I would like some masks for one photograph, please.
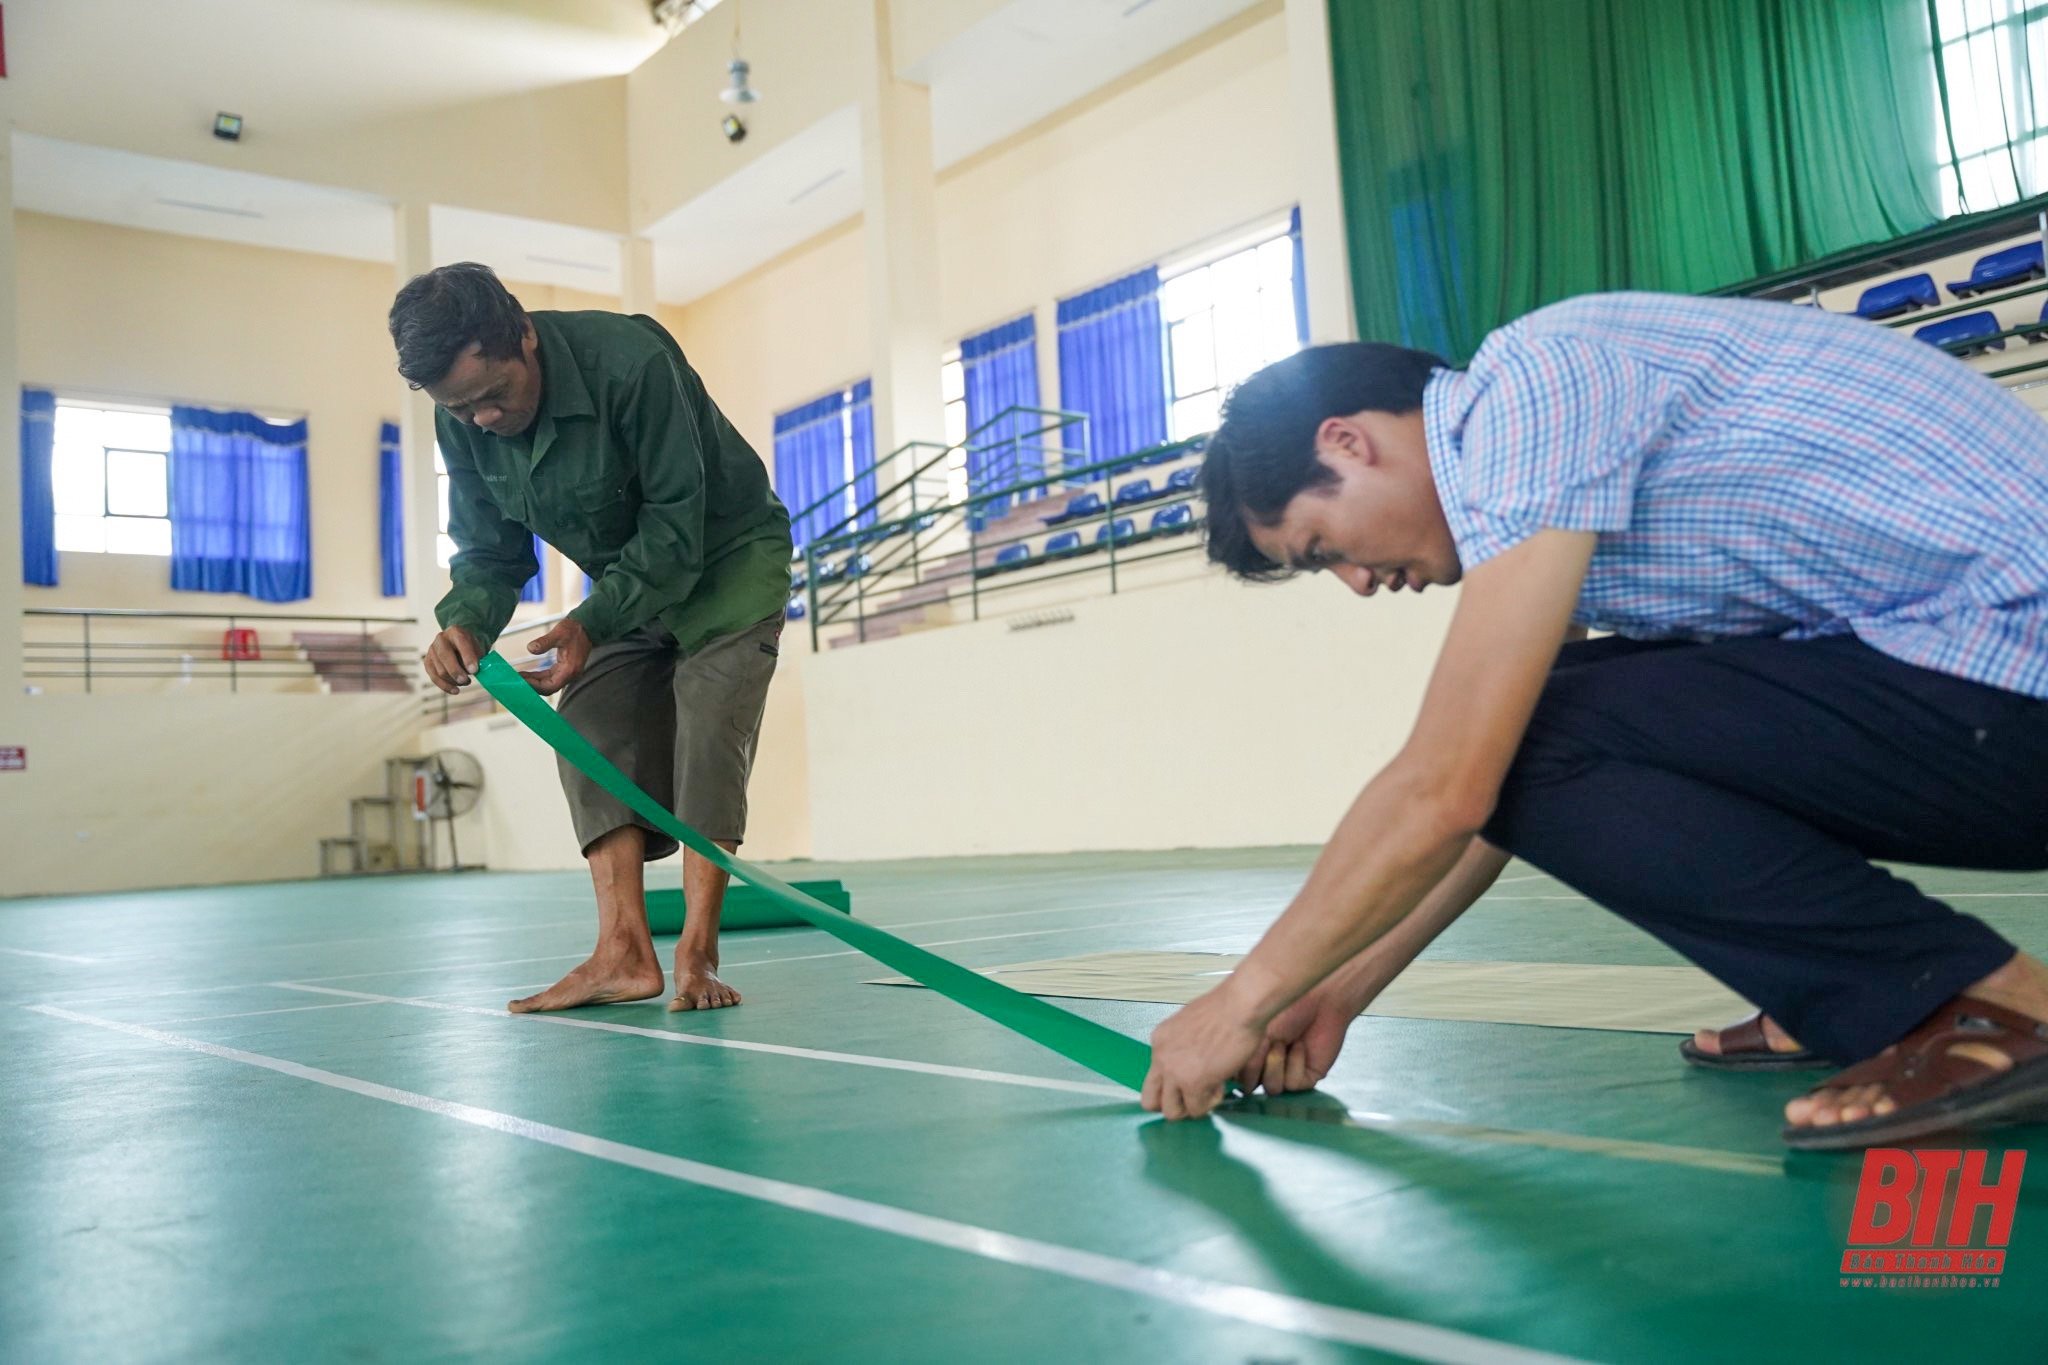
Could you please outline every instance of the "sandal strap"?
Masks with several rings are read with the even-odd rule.
[[[1733,1055],[1771,1051],[1762,1023],[1763,1015],[1759,1012],[1745,1019],[1718,1031],[1720,1055],[1724,1057]]]
[[[1882,1052],[1831,1077],[1808,1093],[1866,1085],[1879,1085],[1901,1112],[2048,1055],[2048,1024],[1976,997],[1960,996],[1947,1003],[1898,1042],[1894,1051]],[[1997,1068],[1951,1050],[1968,1042],[1991,1046],[2009,1058],[2010,1068]]]

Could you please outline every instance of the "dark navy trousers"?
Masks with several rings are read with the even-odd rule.
[[[2048,703],[1902,663],[1848,636],[1809,641],[1742,639],[1701,644],[1600,639],[1564,646],[1483,836],[1645,930],[1769,1013],[1804,1045],[1848,1065],[1898,1040],[1950,998],[2010,960],[2015,948],[1974,917],[1956,912],[1871,860],[1985,869],[2048,869]]]

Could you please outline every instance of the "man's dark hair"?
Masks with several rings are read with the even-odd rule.
[[[1298,493],[1334,482],[1336,476],[1315,454],[1315,435],[1325,419],[1370,410],[1400,415],[1418,409],[1431,372],[1448,364],[1434,354],[1381,343],[1346,343],[1310,347],[1260,370],[1232,391],[1205,455],[1199,482],[1207,507],[1207,557],[1241,579],[1278,582],[1294,572],[1264,557],[1250,538],[1251,523],[1271,526]]]
[[[415,389],[441,380],[470,343],[479,343],[483,359],[506,360],[522,354],[526,312],[488,266],[474,262],[462,262],[435,268],[410,280],[399,290],[389,314],[388,327],[397,350],[399,372]]]

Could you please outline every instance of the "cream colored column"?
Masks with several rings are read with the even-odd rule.
[[[870,318],[875,436],[878,456],[885,456],[912,440],[944,442],[943,406],[939,371],[943,350],[937,258],[936,199],[929,89],[896,79],[892,50],[889,0],[865,0],[872,18],[870,50],[862,55],[867,70],[861,109],[864,230]],[[909,471],[885,467],[880,474],[884,486]]]
[[[1285,11],[1294,110],[1293,127],[1300,187],[1304,264],[1311,340],[1321,343],[1358,339],[1352,295],[1331,68],[1327,0],[1286,0]]]
[[[399,395],[404,501],[404,534],[406,561],[407,614],[415,618],[417,639],[422,648],[437,630],[432,610],[447,589],[446,571],[437,565],[438,491],[434,464],[434,403],[424,392],[410,389],[393,371]],[[395,212],[396,282],[393,289],[433,267],[430,205],[411,201],[398,205]]]
[[[23,703],[23,610],[26,595],[22,581],[20,478],[20,395],[17,263],[11,142],[13,107],[11,82],[0,80],[0,745],[24,744],[21,722]],[[21,780],[16,774],[0,774],[0,781]]]
[[[654,266],[654,245],[650,239],[629,234],[620,242],[621,290],[621,310],[629,314],[654,315],[657,303]]]

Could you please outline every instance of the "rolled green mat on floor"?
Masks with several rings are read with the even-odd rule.
[[[736,882],[728,887],[720,917],[721,931],[810,926],[808,922],[775,897],[753,887]],[[681,889],[647,891],[645,897],[650,931],[657,935],[681,933],[686,917],[686,899]],[[851,894],[838,879],[791,883],[795,890],[839,911],[851,914]]]
[[[487,692],[556,752],[611,795],[717,867],[779,901],[805,921],[930,988],[1090,1070],[1135,1090],[1141,1088],[1150,1065],[1151,1049],[1142,1042],[1000,984],[831,907],[711,842],[634,784],[557,713],[502,654],[487,654],[474,676]]]

